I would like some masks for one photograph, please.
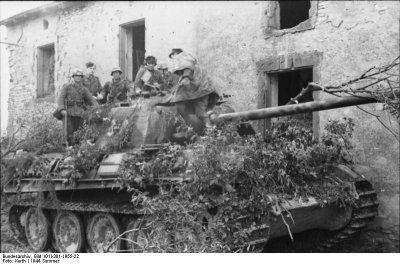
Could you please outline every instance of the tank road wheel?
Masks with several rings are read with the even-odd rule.
[[[83,223],[79,216],[75,212],[62,211],[57,213],[53,225],[53,233],[55,249],[59,252],[66,253],[77,253],[82,252],[84,244],[85,239],[85,235]]]
[[[131,219],[128,223],[126,229],[126,231],[132,230],[132,232],[127,233],[126,236],[127,241],[126,242],[126,246],[127,250],[134,252],[141,252],[147,248],[149,243],[148,242],[148,235],[147,235],[149,231],[148,228],[149,224],[148,220],[144,218],[139,218],[141,219]]]
[[[26,215],[25,233],[28,244],[35,250],[40,252],[45,250],[48,246],[50,241],[50,224],[44,212],[40,209],[31,207],[27,212]]]
[[[88,250],[94,253],[101,252],[105,252],[111,242],[121,234],[121,228],[119,223],[115,217],[110,214],[104,213],[97,213],[90,219],[87,228],[87,236]],[[108,251],[115,251],[121,249],[121,240],[119,239],[109,247]]]
[[[16,206],[12,206],[9,211],[9,225],[12,232],[13,236],[17,241],[26,245],[27,242],[25,232],[25,226],[27,209],[24,207]]]

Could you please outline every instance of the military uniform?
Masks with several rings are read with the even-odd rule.
[[[206,72],[197,65],[197,60],[187,53],[183,52],[174,57],[172,71],[180,77],[177,85],[173,89],[172,94],[168,101],[175,104],[177,109],[187,123],[193,126],[195,131],[200,134],[203,132],[205,126],[210,126],[210,121],[206,111],[214,108],[218,100],[219,96]],[[187,83],[182,81],[187,78]]]
[[[89,91],[91,92],[93,96],[97,96],[100,92],[101,94],[102,87],[100,81],[98,77],[93,75],[85,75],[82,81],[84,86],[88,88]]]
[[[149,74],[149,76],[147,82],[151,84],[157,83],[160,84],[160,89],[163,90],[165,89],[163,76],[161,72],[155,69],[151,71],[149,70],[144,66],[142,66],[139,70],[136,76],[134,84],[135,89],[138,88],[142,90],[144,90],[145,83],[143,80],[143,76],[144,78],[145,74]]]
[[[127,80],[123,79],[120,78],[116,79],[113,78],[111,82],[110,81],[105,84],[103,89],[102,94],[104,98],[108,98],[107,101],[111,102],[115,102],[116,100],[121,101],[126,101],[128,97],[127,98],[127,94],[129,90],[129,85]]]
[[[163,72],[164,89],[168,91],[171,91],[175,85],[179,82],[179,76],[168,71],[167,70],[164,74]]]
[[[66,122],[64,122],[64,131],[66,131],[67,140],[69,144],[73,144],[73,133],[78,130],[83,123],[83,118],[87,109],[87,106],[92,105],[98,105],[92,96],[89,90],[81,83],[73,81],[64,85],[62,88],[57,102],[58,106],[58,111],[66,110],[67,113],[66,118]]]

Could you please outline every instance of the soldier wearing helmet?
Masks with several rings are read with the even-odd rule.
[[[135,90],[138,89],[146,91],[146,90],[150,91],[154,89],[157,90],[163,90],[164,81],[161,72],[155,69],[156,64],[157,66],[157,61],[155,57],[153,56],[147,56],[145,59],[144,65],[142,65],[137,74],[135,80],[134,84]]]
[[[111,103],[115,103],[119,101],[126,101],[128,98],[129,85],[127,80],[121,78],[122,71],[121,71],[120,67],[114,67],[111,71],[112,80],[107,82],[104,86],[103,90],[101,94],[102,97],[107,98],[107,102]]]
[[[98,104],[88,89],[82,84],[83,73],[80,69],[76,69],[72,71],[72,81],[64,85],[61,90],[57,101],[58,107],[58,112],[63,116],[64,122],[64,129],[66,136],[68,144],[71,145],[77,143],[73,139],[73,134],[83,123],[83,117],[89,105],[98,105]]]
[[[157,69],[162,73],[163,83],[164,81],[164,86],[165,90],[170,91],[173,87],[178,81],[179,77],[176,75],[171,73],[168,69],[168,64],[165,62],[159,62],[157,65]]]
[[[172,60],[172,64],[171,71],[179,77],[178,84],[174,86],[172,94],[167,102],[174,103],[179,114],[184,118],[187,123],[191,125],[196,133],[202,134],[205,128],[211,126],[210,120],[206,112],[213,109],[218,100],[219,96],[208,75],[203,68],[198,65],[196,58],[181,49],[173,49],[169,56]]]

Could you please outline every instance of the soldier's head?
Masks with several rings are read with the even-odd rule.
[[[121,67],[114,67],[111,72],[111,77],[112,75],[114,79],[119,78],[122,73],[121,69],[119,68]]]
[[[86,65],[86,73],[89,75],[93,75],[96,68],[96,65],[92,62],[87,62]]]
[[[153,71],[155,67],[157,63],[157,62],[156,58],[153,56],[147,56],[145,59],[145,64],[148,70],[152,71],[152,69]]]
[[[157,65],[157,69],[161,71],[165,74],[168,70],[168,65],[167,63],[163,61],[164,62],[159,62]]]
[[[77,82],[81,82],[83,75],[83,74],[82,70],[81,70],[77,68],[78,69],[75,69],[73,70],[71,75],[74,81]]]

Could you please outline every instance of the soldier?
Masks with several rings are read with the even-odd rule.
[[[169,70],[168,72],[168,66],[166,62],[159,62],[157,66],[157,68],[162,74],[162,76],[164,84],[164,89],[170,92],[175,85],[177,84],[179,78],[176,74],[172,74]]]
[[[161,72],[155,69],[157,62],[156,58],[152,56],[147,56],[145,59],[145,65],[142,66],[139,70],[136,76],[134,84],[135,90],[139,89],[143,91],[160,90],[163,90],[164,82]]]
[[[58,106],[58,110],[63,117],[64,121],[64,129],[66,136],[68,144],[71,145],[78,142],[73,142],[73,133],[78,130],[83,123],[83,116],[89,105],[97,106],[98,104],[88,89],[82,84],[83,72],[79,69],[75,69],[72,73],[73,80],[69,83],[65,84],[62,88],[57,102]]]
[[[129,85],[127,80],[121,78],[122,70],[118,67],[114,67],[111,72],[112,80],[106,83],[101,94],[104,98],[107,98],[107,102],[113,103],[126,101],[128,99]]]
[[[199,67],[195,58],[190,54],[179,49],[173,49],[170,55],[172,62],[172,72],[179,76],[179,82],[175,86],[170,99],[170,103],[175,103],[177,110],[187,123],[191,125],[196,133],[201,134],[203,133],[205,127],[210,127],[211,125],[207,112],[213,108],[218,100],[219,96],[205,71]]]
[[[98,98],[98,97],[101,93],[102,87],[100,81],[98,77],[94,75],[94,72],[96,68],[95,64],[92,62],[87,62],[86,65],[86,74],[83,78],[83,85],[88,88],[88,89],[96,99],[100,100],[103,98]]]

